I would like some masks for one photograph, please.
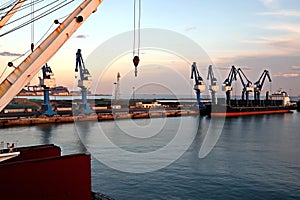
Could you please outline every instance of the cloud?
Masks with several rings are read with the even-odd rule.
[[[278,10],[276,11],[264,12],[258,13],[258,15],[271,16],[289,17],[300,17],[300,12],[296,10]]]
[[[276,75],[274,76],[278,76],[286,78],[299,77],[299,74],[297,73],[285,73],[281,75]]]
[[[298,71],[299,70],[300,72],[300,66],[293,66],[292,65],[291,70],[297,70]]]
[[[24,54],[14,53],[8,52],[4,51],[6,52],[0,52],[0,56],[21,56]]]
[[[300,33],[300,27],[299,25],[291,24],[281,24],[279,25],[271,25],[264,27],[265,29],[272,30],[282,31],[294,33]]]
[[[88,35],[77,35],[76,38],[81,38],[79,39],[83,38],[83,39],[88,37]]]
[[[186,26],[185,31],[189,32],[190,31],[196,30],[198,28],[195,26],[189,26],[191,27],[187,27]]]
[[[275,2],[277,0],[260,0],[263,4],[268,5],[269,5]]]

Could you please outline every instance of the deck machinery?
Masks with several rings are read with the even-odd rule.
[[[249,93],[254,91],[254,89],[252,85],[252,83],[247,77],[244,73],[241,68],[238,68],[237,73],[239,76],[243,87],[242,92],[242,100],[250,101],[249,100]]]
[[[199,109],[204,108],[204,104],[201,102],[200,95],[201,92],[205,91],[205,85],[202,77],[201,77],[196,65],[196,62],[193,62],[192,66],[191,75],[191,79],[194,79],[195,81],[194,89],[196,92],[197,102]]]
[[[230,104],[231,96],[231,92],[233,89],[232,82],[235,80],[237,80],[236,76],[237,74],[237,70],[233,65],[228,76],[223,83],[222,87],[222,91],[225,91],[226,93],[226,102],[228,106]]]
[[[82,100],[80,105],[79,106],[79,110],[80,114],[89,114],[93,112],[90,108],[90,106],[87,102],[87,93],[90,88],[91,90],[92,84],[91,76],[88,70],[85,66],[83,60],[81,52],[81,49],[78,49],[76,55],[76,63],[75,72],[78,72],[79,70],[80,77],[78,81],[78,87],[81,88]]]
[[[262,90],[266,77],[268,78],[269,82],[272,82],[269,71],[268,70],[264,70],[264,71],[257,82],[254,83],[254,99],[256,100],[260,100],[260,95],[262,92]],[[268,96],[267,97],[268,99]]]
[[[217,104],[216,92],[220,89],[219,88],[217,85],[217,80],[214,74],[212,67],[212,65],[209,65],[207,79],[208,80],[210,79],[211,80],[211,84],[209,85],[209,89],[211,92],[212,105],[213,104]]]

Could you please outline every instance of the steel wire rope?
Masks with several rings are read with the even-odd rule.
[[[29,13],[18,18],[14,20],[7,23],[5,24],[7,25],[11,24],[22,19],[31,15],[32,15],[32,12]],[[48,7],[49,6],[50,6],[56,2],[61,1],[59,0],[55,0],[55,1],[48,4],[36,10],[35,12],[38,12]],[[56,7],[55,6],[53,7],[51,8],[46,11],[47,12],[52,9]],[[56,6],[57,6],[61,4],[63,3],[61,3],[57,5]]]
[[[141,16],[141,0],[139,0],[139,7],[138,20],[138,24],[137,25],[136,15],[137,15],[136,12],[136,6],[137,8],[136,3],[137,5],[136,0],[134,0],[134,30],[133,47],[133,57],[136,53],[136,48],[137,50],[137,54],[139,57],[140,41],[140,32]],[[136,39],[136,31],[138,32],[138,39]],[[136,46],[136,40],[138,40],[137,45],[137,49]],[[136,24],[138,27],[138,30],[136,30]]]
[[[22,5],[22,6],[19,7],[21,8],[16,8],[9,10],[12,11],[19,12],[31,6],[32,4],[32,2],[30,2],[30,3]],[[37,0],[33,3],[34,5],[42,2],[46,0]],[[4,12],[0,12],[0,16],[1,14],[5,14],[8,12],[6,11],[2,11]],[[23,0],[25,1],[21,1],[24,2],[26,2],[26,0]],[[18,4],[21,3],[21,2],[16,3]]]
[[[52,23],[51,25],[43,35],[36,43],[37,44],[39,44],[43,39],[43,38],[47,37],[46,36],[49,32],[55,23]],[[29,50],[27,50],[27,51],[16,58],[10,61],[13,62],[19,59],[24,56],[31,51]],[[66,15],[62,17],[58,18],[58,20],[61,19],[65,18],[70,14]]]
[[[24,27],[25,26],[26,26],[31,23],[40,19],[58,10],[74,1],[74,0],[71,1],[66,3],[56,8],[54,7],[48,10],[47,12],[37,16],[37,17],[34,18],[34,20],[30,20],[25,23],[22,24],[0,35],[0,37],[1,37],[17,30]],[[55,10],[52,10],[53,9]],[[51,10],[53,11],[50,11]]]
[[[13,0],[10,1],[11,3],[8,2],[1,5],[0,7],[0,11],[5,10],[11,7],[16,4],[17,0],[14,1],[16,2],[13,2]]]
[[[25,9],[26,9],[32,5],[32,2],[30,2],[28,3],[21,6],[19,6],[21,7],[17,9],[17,8],[12,9],[12,11],[16,10],[16,12],[19,12]],[[34,3],[34,5],[36,5],[46,0],[36,0]],[[27,0],[23,0],[25,1]],[[2,12],[1,14],[3,14]]]
[[[0,80],[6,71],[8,67],[8,65],[6,65],[5,69],[3,71],[0,76]]]

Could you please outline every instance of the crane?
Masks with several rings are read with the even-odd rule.
[[[17,11],[23,4],[26,0],[20,0],[4,15],[0,20],[0,28],[1,30],[4,25],[5,27],[5,25],[9,20]]]
[[[205,91],[205,86],[203,80],[203,79],[200,75],[196,65],[196,62],[193,62],[192,66],[191,75],[191,79],[194,79],[195,81],[194,90],[196,91],[197,103],[199,107],[199,109],[204,107],[204,106],[200,99],[200,93],[204,91]]]
[[[90,15],[96,11],[98,6],[102,3],[102,0],[84,0],[63,22],[59,23],[58,27],[32,52],[21,64],[14,69],[0,85],[0,112],[22,89],[40,70],[42,65],[48,61],[62,46],[73,34],[83,23]],[[15,66],[10,62],[7,64],[10,66]]]
[[[87,94],[88,90],[92,87],[92,83],[91,76],[88,70],[85,66],[83,60],[81,52],[81,49],[78,49],[76,55],[76,63],[75,72],[78,72],[79,70],[80,78],[78,81],[78,87],[81,88],[82,100],[82,101],[79,107],[80,113],[84,114],[88,114],[92,113],[92,109],[91,111],[90,106],[87,102]]]
[[[260,77],[259,80],[254,83],[254,99],[256,100],[260,100],[260,95],[262,92],[262,90],[266,77],[268,78],[269,82],[272,82],[269,71],[268,70],[264,70],[264,71]]]
[[[117,74],[117,80],[118,81],[114,82],[115,86],[115,100],[119,99],[120,97],[120,76],[121,78],[119,71]]]
[[[44,101],[42,105],[41,113],[47,116],[51,116],[57,114],[57,113],[55,110],[54,112],[50,103],[49,93],[50,91],[50,87],[54,87],[55,85],[55,78],[53,78],[54,75],[50,66],[46,63],[42,68],[43,79],[39,77],[40,81],[40,86],[43,87],[44,91],[43,90],[44,96]]]
[[[252,82],[248,79],[244,73],[241,68],[238,68],[237,72],[239,76],[243,87],[242,94],[242,100],[244,100],[246,96],[246,101],[250,100],[249,99],[249,93],[254,91],[254,89],[252,85]],[[243,78],[244,77],[246,79],[247,83],[246,84]]]
[[[230,104],[231,96],[231,92],[233,89],[233,88],[232,84],[233,80],[237,80],[236,76],[237,72],[237,68],[236,70],[235,66],[232,66],[232,67],[228,76],[223,83],[222,88],[222,90],[226,92],[226,101],[228,106]]]
[[[217,100],[215,94],[219,89],[219,87],[215,84],[217,84],[217,80],[215,76],[214,75],[213,68],[212,70],[212,65],[209,65],[207,79],[208,81],[210,78],[211,82],[211,85],[210,83],[209,89],[211,92],[212,103],[215,104],[217,103]]]

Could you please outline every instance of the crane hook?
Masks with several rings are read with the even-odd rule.
[[[137,56],[134,56],[133,61],[134,66],[137,67],[139,63],[140,59],[139,60],[139,56],[135,55]]]
[[[139,60],[140,62],[139,56],[135,55],[137,56],[134,56],[133,61],[133,63],[135,67],[135,77],[137,77],[137,67],[139,63]]]

